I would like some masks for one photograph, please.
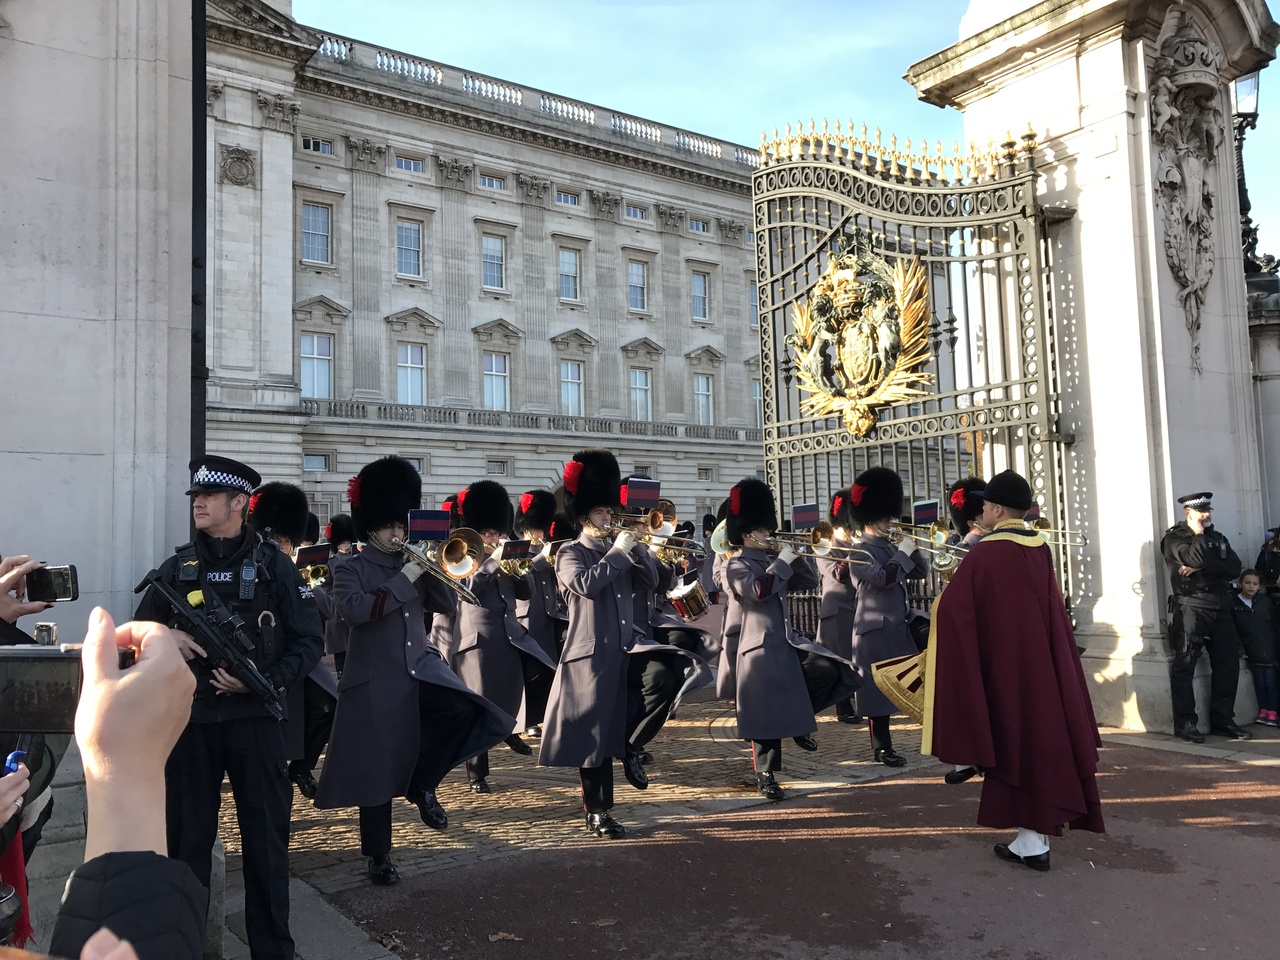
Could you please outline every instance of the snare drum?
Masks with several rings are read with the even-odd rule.
[[[666,595],[676,612],[684,622],[689,623],[696,621],[709,610],[710,604],[705,590],[699,580],[695,579],[690,582],[681,586]]]

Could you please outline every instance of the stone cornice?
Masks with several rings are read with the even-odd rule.
[[[320,36],[258,0],[206,0],[206,9],[209,14],[206,21],[206,37],[209,42],[217,42],[287,60],[299,68],[309,61],[321,41]]]
[[[357,86],[305,71],[298,75],[297,90],[447,125],[642,172],[741,196],[751,196],[751,171],[745,171],[742,179],[732,179],[703,171],[682,167],[653,158],[619,151],[608,146],[568,138],[547,130],[538,130],[515,124],[495,115],[478,116],[455,110],[441,104],[428,103],[386,91]]]

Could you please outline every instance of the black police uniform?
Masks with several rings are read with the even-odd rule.
[[[286,752],[283,727],[256,697],[246,694],[218,695],[210,683],[214,667],[197,658],[188,662],[197,680],[190,721],[166,763],[168,855],[186,863],[207,891],[210,882],[212,848],[216,839],[223,776],[230,779],[241,837],[246,898],[246,926],[252,960],[292,960],[295,946],[289,931],[289,884],[288,851],[292,789],[286,770]],[[218,539],[198,532],[194,542],[183,546],[160,567],[160,576],[181,594],[207,589],[213,591],[245,622],[247,634],[255,641],[254,663],[276,689],[286,689],[310,671],[322,655],[322,627],[312,594],[290,558],[245,526],[236,538]],[[144,595],[134,619],[174,623],[169,604],[152,589]]]
[[[1169,670],[1175,732],[1194,731],[1198,723],[1192,680],[1202,650],[1208,651],[1212,675],[1209,716],[1211,732],[1222,733],[1235,729],[1234,710],[1238,681],[1240,644],[1231,616],[1231,582],[1241,572],[1241,562],[1224,536],[1209,525],[1202,534],[1195,534],[1184,520],[1167,530],[1160,547],[1169,567],[1173,595],[1169,639],[1173,654]],[[1198,569],[1187,577],[1177,571],[1180,565]]]

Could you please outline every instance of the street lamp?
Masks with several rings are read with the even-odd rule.
[[[1258,233],[1250,215],[1251,207],[1247,190],[1243,158],[1243,149],[1246,131],[1255,129],[1257,124],[1260,81],[1259,71],[1255,71],[1238,79],[1232,87],[1233,113],[1232,124],[1235,144],[1237,177],[1244,270],[1246,276],[1274,275],[1280,266],[1274,256],[1257,254]]]

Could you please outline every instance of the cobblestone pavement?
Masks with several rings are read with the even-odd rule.
[[[394,803],[393,852],[401,877],[407,879],[468,864],[501,859],[534,849],[588,847],[600,844],[583,830],[579,784],[574,770],[536,766],[536,740],[534,756],[520,757],[502,745],[491,753],[490,795],[471,794],[461,767],[443,782],[437,796],[451,818],[448,831],[436,832],[421,824],[416,808],[404,801]],[[656,760],[648,769],[652,783],[643,793],[630,788],[616,765],[615,816],[634,834],[643,835],[652,827],[710,813],[720,813],[766,802],[756,792],[749,747],[737,737],[733,706],[704,697],[685,704],[649,747]],[[895,747],[909,762],[897,771],[872,762],[867,725],[846,725],[829,715],[819,718],[818,751],[810,754],[784,740],[784,770],[778,779],[791,797],[937,765],[933,758],[919,757],[920,726],[900,717],[894,720]],[[325,895],[367,885],[364,858],[360,855],[356,809],[318,810],[295,793],[290,859],[293,874]],[[239,838],[228,788],[222,809],[221,833],[227,848],[228,887],[239,886]]]

